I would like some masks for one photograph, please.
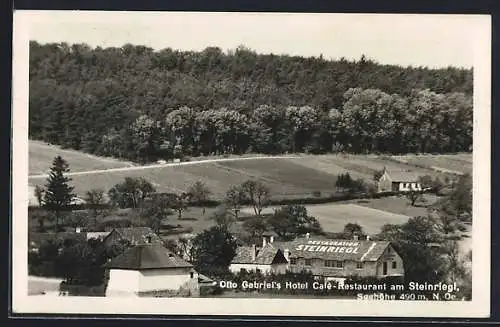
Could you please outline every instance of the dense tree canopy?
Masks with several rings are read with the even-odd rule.
[[[382,65],[365,58],[355,61],[331,60],[256,53],[244,47],[225,53],[214,46],[199,52],[164,49],[158,52],[143,46],[125,45],[120,48],[92,48],[83,44],[42,44],[30,42],[30,137],[88,152],[143,162],[166,158],[215,153],[232,153],[259,152],[263,153],[348,151],[355,152],[436,152],[467,151],[472,143],[472,70],[456,68],[436,69]]]

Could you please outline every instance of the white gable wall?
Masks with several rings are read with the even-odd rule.
[[[377,276],[380,277],[393,276],[404,275],[404,265],[402,259],[392,246],[388,246],[380,257],[377,262]],[[387,268],[386,274],[384,274],[384,261]],[[395,268],[393,268],[393,264],[395,264]]]
[[[232,264],[229,266],[229,270],[233,273],[237,274],[242,270],[240,269],[244,269],[249,272],[250,271],[255,271],[258,269],[263,273],[270,273],[271,271],[271,265],[258,264],[254,264],[248,263],[250,264]]]
[[[136,270],[131,270],[111,269],[109,272],[109,280],[106,292],[106,296],[137,296],[137,292],[144,292],[160,290],[177,290],[188,281],[192,280],[191,276],[191,272],[193,272],[193,279],[198,278],[198,274],[190,268],[173,268],[169,269],[155,269],[138,271]]]
[[[255,271],[258,269],[264,274],[273,272],[278,273],[285,273],[288,267],[288,263],[284,263],[280,264],[274,264],[270,265],[262,264],[232,264],[229,266],[229,270],[233,273],[237,274],[238,273],[243,269],[244,269],[249,272],[251,271]]]
[[[135,296],[139,289],[140,272],[133,270],[110,269],[109,272],[109,279],[106,291],[106,296]]]
[[[193,272],[193,279],[198,277],[196,272],[190,268],[171,268],[169,269],[158,269],[144,270],[139,273],[139,292],[145,292],[159,290],[177,290],[183,285],[187,282],[191,280],[191,272]]]

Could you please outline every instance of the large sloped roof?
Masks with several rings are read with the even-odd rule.
[[[416,172],[404,171],[392,171],[387,173],[393,182],[418,182],[419,178],[419,174],[415,173]]]
[[[253,256],[254,247],[250,246],[237,247],[236,254],[231,263],[236,264],[265,264],[267,265],[272,264],[277,254],[281,251],[276,247],[271,244],[267,244],[267,245],[261,248],[256,249],[257,252],[254,261]]]
[[[273,243],[274,246],[278,247],[283,251],[289,250],[289,258],[302,258],[309,259],[318,258],[328,260],[342,260],[365,261],[374,261],[378,260],[385,250],[390,244],[390,242],[384,241],[352,240],[329,239],[315,238],[302,238],[289,242],[285,242]]]
[[[155,244],[141,244],[129,249],[122,254],[114,258],[110,261],[103,265],[103,267],[111,269],[141,270],[150,269],[186,268],[192,267],[192,265],[172,253],[161,245]]]

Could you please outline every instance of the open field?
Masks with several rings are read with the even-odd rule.
[[[472,154],[468,153],[462,153],[464,154],[442,155],[416,155],[394,156],[393,158],[402,162],[408,163],[414,165],[422,165],[438,171],[454,173],[472,173],[472,163],[473,161]]]
[[[330,154],[329,155],[305,156],[299,159],[292,159],[294,162],[317,169],[332,173],[336,175],[340,173],[347,172],[354,178],[362,178],[372,181],[374,173],[383,169],[386,167],[389,172],[394,171],[409,171],[423,175],[429,175],[434,176],[438,174],[431,169],[427,169],[396,162],[393,160],[387,159],[381,156],[372,155]]]
[[[158,191],[165,192],[177,192],[185,190],[196,181],[203,181],[211,190],[214,198],[221,198],[231,185],[239,184],[249,179],[256,179],[261,181],[269,187],[273,196],[283,198],[298,198],[311,197],[314,192],[321,192],[324,197],[335,193],[335,182],[338,174],[348,172],[355,178],[362,178],[368,182],[373,181],[373,173],[386,167],[391,170],[409,170],[423,174],[437,175],[436,171],[401,164],[375,157],[330,155],[320,156],[305,155],[294,157],[277,157],[273,158],[259,157],[211,160],[178,164],[169,164],[140,167],[129,167],[111,168],[107,170],[95,170],[87,172],[76,172],[70,175],[77,194],[81,195],[91,188],[100,188],[106,191],[118,183],[123,181],[125,177],[144,177],[155,185]],[[31,185],[44,184],[47,176],[30,176],[29,181]]]
[[[121,161],[116,159],[100,157],[73,150],[65,149],[39,141],[29,140],[29,175],[40,174],[46,174],[50,167],[54,158],[58,155],[61,155],[69,164],[72,172],[123,167],[133,166],[131,162]]]
[[[380,228],[385,224],[403,224],[408,220],[409,216],[405,215],[373,208],[366,205],[359,205],[355,203],[331,203],[333,204],[310,205],[306,206],[309,215],[313,216],[319,221],[325,232],[341,232],[347,223],[356,223],[360,225],[366,233],[372,235],[380,232]],[[272,213],[276,207],[264,209],[264,213]],[[245,208],[244,212],[248,214],[252,212],[252,208]]]

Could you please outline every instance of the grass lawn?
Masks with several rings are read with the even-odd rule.
[[[132,163],[116,159],[100,157],[73,150],[65,149],[39,141],[29,140],[29,175],[46,174],[52,164],[53,159],[58,155],[62,156],[69,164],[72,172],[113,168],[133,166]]]
[[[71,176],[76,193],[80,195],[93,188],[100,188],[107,191],[116,184],[122,182],[125,177],[144,177],[155,185],[158,191],[167,192],[177,192],[185,190],[196,181],[202,181],[209,187],[214,198],[221,199],[230,186],[240,184],[249,179],[259,179],[269,187],[272,195],[279,197],[294,196],[310,197],[314,191],[329,192],[333,194],[336,175],[330,174],[297,164],[287,159],[262,159],[234,162],[204,163],[182,166],[157,167],[140,170],[122,171],[113,171],[83,175],[77,175]],[[47,179],[43,177],[28,179],[31,185],[43,185]]]
[[[395,224],[401,224],[406,222],[409,217],[404,215],[371,208],[351,203],[336,203],[334,204],[308,205],[306,207],[309,215],[314,216],[320,223],[324,231],[329,232],[341,232],[347,223],[356,223],[363,227],[364,231],[369,234],[374,234],[378,233],[383,225],[388,223]],[[266,208],[263,213],[272,213],[274,208]],[[252,209],[246,207],[245,212],[250,214]]]
[[[407,198],[394,196],[385,198],[362,200],[354,200],[328,204],[310,205],[306,205],[307,210],[310,215],[316,217],[325,231],[330,232],[341,232],[347,223],[357,223],[362,226],[365,232],[369,234],[376,234],[384,224],[402,224],[406,222],[409,217],[417,216],[426,214],[426,208],[422,205],[415,207],[409,206]],[[427,204],[433,203],[437,198],[431,195],[426,195]],[[253,214],[253,208],[244,208],[241,213],[249,215]],[[271,213],[278,207],[268,207],[262,213]]]
[[[403,196],[394,196],[381,198],[377,199],[361,200],[348,201],[351,203],[355,203],[361,206],[385,211],[410,217],[421,216],[425,216],[427,213],[427,206],[436,202],[438,198],[434,195],[430,194],[425,194],[424,196],[425,202],[418,201],[415,206],[411,206],[408,200]]]
[[[92,173],[71,176],[77,195],[83,196],[86,191],[95,188],[107,191],[126,177],[142,177],[148,180],[161,192],[183,192],[196,181],[202,181],[208,186],[214,199],[222,199],[230,186],[240,184],[249,179],[260,180],[269,187],[273,198],[308,198],[319,192],[324,196],[329,196],[336,192],[335,184],[338,174],[349,172],[353,178],[361,178],[368,182],[373,182],[373,173],[386,167],[390,171],[411,171],[423,175],[435,176],[439,173],[430,168],[421,168],[405,163],[400,163],[375,155],[299,155],[295,157],[265,158],[257,158],[252,160],[205,162],[187,165],[156,167],[144,167],[144,169],[120,171],[106,171],[102,169],[125,167],[133,164],[117,160],[98,157],[71,150],[63,150],[57,147],[36,141],[30,141],[30,174],[41,174],[47,171],[55,155],[60,154],[68,161],[72,172],[80,172],[90,170],[98,170]],[[418,156],[418,160],[427,158],[433,163],[439,161],[441,165],[449,169],[456,169],[460,166],[471,167],[471,155],[460,154],[458,155],[428,156]],[[45,185],[46,177],[29,177],[30,185]],[[406,212],[402,214],[414,215]]]
[[[411,164],[417,164],[426,166],[436,170],[465,173],[472,173],[472,154],[466,153],[461,154],[451,155],[415,155],[395,156],[396,159]]]

